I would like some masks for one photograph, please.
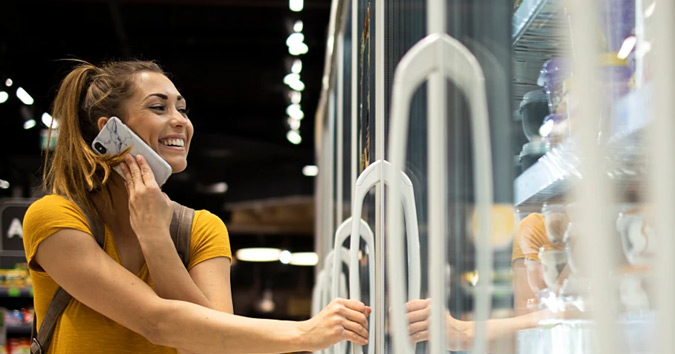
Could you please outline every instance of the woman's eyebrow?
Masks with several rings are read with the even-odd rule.
[[[169,97],[167,95],[160,93],[152,93],[147,96],[146,96],[144,100],[146,100],[154,96],[154,97],[158,97],[164,100],[168,100]],[[183,101],[185,100],[183,96],[179,95],[177,97],[177,101]]]

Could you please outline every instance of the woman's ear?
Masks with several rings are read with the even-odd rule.
[[[98,130],[100,131],[107,122],[109,118],[107,117],[100,117],[97,122]]]

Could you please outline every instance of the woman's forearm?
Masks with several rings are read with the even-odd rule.
[[[306,321],[285,321],[247,318],[209,309],[188,302],[166,300],[152,311],[152,323],[151,330],[144,334],[150,341],[157,344],[191,351],[204,354],[213,353],[271,353],[305,351],[313,351],[325,348],[341,340],[351,340],[363,345],[367,343],[367,316],[371,311],[362,304],[353,300],[336,299],[316,316]]]
[[[194,282],[181,260],[169,235],[159,237],[139,237],[139,240],[153,284],[155,292],[162,298],[191,302],[206,307],[212,308],[210,301]]]

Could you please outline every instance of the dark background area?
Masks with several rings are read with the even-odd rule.
[[[48,112],[60,81],[73,65],[61,59],[76,58],[93,62],[131,58],[155,60],[168,72],[187,101],[195,131],[186,171],[171,178],[164,189],[176,201],[198,209],[208,209],[224,219],[229,228],[233,251],[242,247],[263,245],[286,248],[292,251],[311,251],[313,247],[313,178],[302,176],[302,166],[315,163],[314,146],[314,115],[319,98],[330,7],[330,0],[306,0],[302,13],[290,12],[287,0],[245,0],[11,1],[5,0],[0,3],[0,90],[10,93],[10,100],[0,105],[0,130],[3,134],[0,145],[0,179],[10,182],[10,189],[0,189],[0,197],[32,198],[39,182],[42,159],[40,144],[41,124],[29,130],[23,130],[23,122],[31,117],[39,122],[43,112]],[[254,304],[265,288],[273,290],[277,311],[265,315],[290,318],[304,316],[298,309],[307,308],[313,280],[313,268],[286,266],[279,263],[259,264],[236,262],[231,270],[235,309],[239,314],[257,315]],[[293,58],[288,52],[285,42],[296,20],[302,20],[308,53],[300,56],[303,63],[301,78],[306,85],[301,104],[305,117],[301,125],[302,143],[294,146],[286,140],[287,124],[285,110],[289,103],[288,88],[281,82],[290,69]],[[36,100],[32,106],[25,106],[14,95],[20,85]],[[208,186],[223,181],[229,186],[225,193],[208,193]],[[283,209],[289,216],[267,217],[270,208]],[[13,79],[13,87],[5,87],[5,78]],[[243,225],[236,220],[248,220]]]

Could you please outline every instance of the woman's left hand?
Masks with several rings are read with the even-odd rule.
[[[124,161],[120,164],[126,180],[125,183],[129,198],[129,209],[131,225],[138,238],[147,235],[155,235],[168,234],[173,211],[171,201],[167,195],[163,193],[157,184],[150,166],[142,155],[137,155],[135,158],[129,154],[127,154]]]

